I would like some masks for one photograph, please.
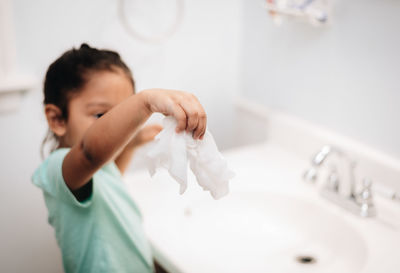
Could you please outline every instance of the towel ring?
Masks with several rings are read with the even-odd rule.
[[[159,35],[153,35],[155,36],[147,35],[143,34],[138,31],[129,23],[128,18],[125,11],[125,0],[118,0],[118,12],[120,20],[123,26],[130,35],[135,38],[148,43],[162,43],[173,35],[177,30],[183,19],[183,14],[184,4],[183,0],[176,0],[176,14],[174,22],[171,25],[165,32]]]

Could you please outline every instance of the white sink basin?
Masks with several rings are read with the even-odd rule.
[[[297,272],[317,272],[321,273],[330,272],[352,273],[359,272],[365,263],[367,254],[364,240],[346,221],[306,201],[287,196],[253,192],[254,193],[233,193],[217,202],[213,200],[205,201],[186,207],[182,212],[180,227],[181,241],[185,242],[185,248],[193,255],[199,257],[216,272]],[[211,247],[214,255],[209,255]],[[222,260],[230,262],[221,264]]]
[[[321,197],[316,186],[304,183],[300,177],[309,162],[295,157],[289,152],[273,145],[264,148],[256,147],[235,151],[228,159],[237,176],[231,183],[231,192],[225,197],[219,200],[214,200],[195,183],[194,178],[190,177],[188,190],[182,195],[178,194],[178,184],[164,172],[150,178],[147,172],[136,172],[126,177],[130,193],[143,212],[145,229],[152,244],[156,259],[172,273],[256,273],[261,272],[284,273],[375,273],[379,272],[398,273],[400,268],[400,257],[398,250],[400,243],[400,207],[392,202],[375,197],[377,216],[368,219],[357,216]]]

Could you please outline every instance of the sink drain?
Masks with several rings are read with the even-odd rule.
[[[306,255],[301,255],[296,257],[296,261],[301,264],[315,264],[317,261],[314,257]]]

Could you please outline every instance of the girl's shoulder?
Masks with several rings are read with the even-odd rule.
[[[44,191],[43,192],[54,198],[54,200],[59,200],[67,203],[74,204],[81,206],[88,206],[81,203],[79,203],[73,195],[67,186],[64,180],[62,172],[62,165],[64,158],[71,148],[59,148],[52,152],[40,165],[35,171],[32,177],[32,183]]]
[[[35,171],[33,175],[32,179],[34,183],[35,184],[47,176],[53,177],[56,172],[61,171],[62,163],[67,153],[69,152],[70,148],[58,148],[50,153],[38,167]]]

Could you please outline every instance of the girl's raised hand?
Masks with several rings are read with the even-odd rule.
[[[149,89],[138,93],[143,96],[147,108],[152,112],[158,112],[168,116],[172,116],[176,118],[178,124],[176,130],[178,133],[184,130],[192,133],[194,139],[202,139],[206,130],[207,116],[202,106],[198,100],[193,94],[181,91],[161,89]]]

